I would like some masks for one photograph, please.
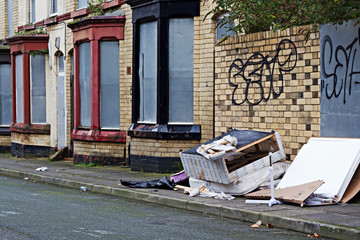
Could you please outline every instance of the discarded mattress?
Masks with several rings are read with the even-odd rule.
[[[273,152],[271,161],[276,162],[286,157],[285,154],[282,142],[280,136],[277,132],[266,132],[246,130],[238,130],[237,129],[224,134],[201,145],[199,145],[187,151],[180,153],[180,157],[185,171],[188,176],[197,179],[225,184],[231,183],[244,176],[261,169],[269,165],[269,152]],[[208,145],[215,141],[219,140],[229,135],[237,138],[236,151],[231,153],[226,153],[217,157],[208,159],[197,152],[197,149],[203,145]]]
[[[252,191],[256,189],[263,184],[267,183],[270,178],[270,174],[269,167],[265,167],[261,169],[241,177],[235,181],[229,184],[225,184],[213,182],[206,181],[193,178],[189,178],[190,187],[194,188],[198,188],[204,185],[211,190],[215,192],[223,192],[227,194],[236,195],[243,195]],[[290,164],[285,162],[278,162],[273,164],[274,179],[278,179],[285,173],[288,168]]]
[[[319,180],[325,182],[316,191],[315,189],[313,196],[318,199],[313,202],[309,201],[309,205],[316,205],[321,204],[320,198],[324,199],[323,203],[327,202],[329,198],[332,198],[334,202],[340,202],[349,185],[350,182],[354,176],[355,172],[358,168],[360,160],[360,139],[342,138],[310,138],[307,144],[303,146],[277,187],[279,189],[300,185]],[[351,195],[353,196],[360,190],[359,181],[352,181],[354,182],[351,186]],[[347,200],[351,199],[347,196]]]

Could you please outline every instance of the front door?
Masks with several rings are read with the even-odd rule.
[[[58,140],[58,149],[62,149],[61,148],[66,146],[66,116],[65,91],[64,70],[64,61],[63,56],[62,54],[57,57],[57,66],[58,70],[57,83],[57,105],[58,135],[57,133]]]

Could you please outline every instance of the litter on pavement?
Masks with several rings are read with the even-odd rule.
[[[131,188],[151,188],[168,189],[173,190],[175,185],[174,183],[170,181],[169,181],[165,176],[160,179],[148,181],[130,181],[120,180],[120,184],[124,186],[127,186]]]
[[[37,168],[36,171],[46,171],[49,169],[46,167],[39,167],[41,168]]]

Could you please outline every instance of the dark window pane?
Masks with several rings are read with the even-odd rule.
[[[193,37],[194,27],[192,18],[185,18],[181,19],[170,19],[169,24],[169,122],[193,122]]]
[[[31,123],[46,123],[46,88],[45,65],[45,55],[36,55],[30,57],[31,89]]]
[[[5,126],[10,126],[12,118],[12,104],[11,83],[11,65],[9,64],[0,64],[0,125]]]
[[[24,111],[23,92],[23,55],[21,54],[17,55],[16,55],[15,59],[16,69],[16,122],[19,123],[24,123]]]
[[[117,41],[107,41],[105,42],[100,42],[100,113],[100,123],[102,128],[120,128],[120,114],[119,91],[119,46]]]
[[[88,41],[87,43],[83,43],[79,45],[79,69],[80,97],[80,125],[84,127],[91,127],[91,61],[90,44]]]
[[[140,39],[139,62],[139,72],[140,94],[140,121],[149,122],[156,122],[157,110],[157,22],[148,22],[140,25]]]

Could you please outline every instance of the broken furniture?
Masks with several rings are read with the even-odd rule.
[[[273,152],[272,158],[274,163],[286,157],[280,136],[277,132],[266,132],[247,130],[239,130],[235,129],[203,144],[195,147],[187,151],[180,153],[181,160],[187,175],[192,179],[201,180],[225,185],[232,184],[241,178],[249,174],[253,173],[266,167],[268,172],[269,160],[268,153]],[[234,136],[237,140],[236,151],[234,152],[228,153],[209,159],[197,153],[197,149],[203,145],[208,145],[227,136]],[[250,187],[250,191],[255,189],[260,185]]]

